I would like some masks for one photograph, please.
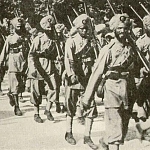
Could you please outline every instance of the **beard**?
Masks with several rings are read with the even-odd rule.
[[[115,36],[119,42],[123,43],[124,41],[125,43],[126,37],[125,33],[117,33],[115,30]],[[121,34],[122,34],[122,35],[121,36]]]

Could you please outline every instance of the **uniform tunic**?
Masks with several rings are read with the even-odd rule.
[[[8,65],[9,81],[9,87],[10,93],[14,93],[16,94],[22,91],[23,85],[22,74],[24,74],[26,70],[27,66],[27,57],[29,49],[29,47],[28,42],[26,38],[22,36],[17,35],[19,34],[14,33],[13,35],[9,35],[5,42],[0,58],[0,64],[1,66],[8,61]]]
[[[83,102],[88,103],[86,102],[91,103],[91,98],[98,86],[102,79],[103,74],[105,74],[105,79],[106,79],[104,87],[104,98],[105,112],[106,118],[105,116],[106,130],[106,141],[104,142],[111,144],[119,144],[123,142],[125,134],[126,134],[129,120],[130,117],[129,114],[134,102],[132,101],[131,97],[133,96],[131,91],[135,92],[135,88],[134,79],[132,74],[134,73],[133,69],[134,65],[134,59],[135,61],[134,55],[132,49],[128,43],[125,43],[125,45],[121,44],[117,39],[114,39],[107,45],[103,48],[102,49],[100,53],[92,74],[90,78],[83,98]]]
[[[50,92],[51,91],[53,92],[57,90],[58,86],[57,83],[56,68],[54,62],[57,56],[57,52],[56,48],[55,41],[48,38],[48,37],[44,32],[42,35],[38,36],[34,39],[30,49],[29,56],[29,66],[28,78],[34,79],[32,81],[32,85],[35,88],[31,87],[32,88],[30,89],[35,89],[31,91],[32,95],[31,97],[36,97],[30,101],[34,104],[40,104],[42,99],[41,98],[43,85],[42,87],[42,80],[46,82],[48,86],[47,90]],[[56,91],[53,97],[50,96],[48,99],[54,102],[56,99]],[[36,96],[33,96],[34,95]]]
[[[150,100],[150,92],[149,94],[150,88],[150,77],[147,75],[146,77],[141,71],[138,82],[136,83],[139,85],[138,88],[138,96],[137,103],[139,107],[138,112],[138,118],[143,117],[147,118],[148,116],[148,114],[144,111],[146,110],[148,109],[146,107],[145,110],[143,110],[143,106],[145,105],[146,100]],[[150,37],[149,37],[145,34],[139,38],[136,42],[137,45],[139,49],[145,57],[149,63],[150,59]],[[140,66],[141,70],[142,70],[144,66],[141,64]]]
[[[95,56],[94,49],[92,45],[90,40],[83,38],[78,34],[77,33],[74,37],[70,38],[66,41],[65,50],[65,66],[66,72],[68,79],[68,85],[66,95],[67,103],[68,115],[74,116],[76,111],[76,105],[78,100],[82,95],[83,94],[87,84],[92,71],[93,63],[94,65]],[[78,79],[77,83],[73,84],[71,83],[70,78],[72,75],[76,75]],[[91,110],[91,114],[88,116],[96,116],[95,110],[95,106],[94,108],[95,103],[93,103],[92,106],[93,110]]]

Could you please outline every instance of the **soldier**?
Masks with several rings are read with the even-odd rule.
[[[0,67],[1,65],[1,68],[8,59],[8,69],[9,87],[9,91],[8,95],[10,99],[10,104],[11,106],[15,106],[14,109],[15,116],[16,115],[21,116],[22,114],[22,112],[20,111],[18,99],[18,94],[23,92],[24,91],[23,76],[25,73],[27,66],[27,57],[29,49],[28,40],[25,35],[24,20],[21,18],[14,18],[11,22],[14,28],[14,30],[12,34],[8,36],[5,42],[0,58]]]
[[[140,74],[140,78],[136,78],[136,80],[138,87],[138,92],[139,94],[137,102],[138,106],[139,106],[138,111],[138,116],[141,120],[146,121],[146,122],[138,122],[136,126],[140,134],[139,133],[139,137],[141,140],[143,136],[143,139],[145,135],[144,134],[149,127],[150,129],[150,122],[148,119],[147,121],[146,120],[149,116],[148,112],[144,110],[146,110],[146,109],[144,105],[148,100],[148,105],[146,106],[150,107],[149,105],[150,97],[150,92],[149,94],[150,86],[150,78],[149,74],[146,70],[145,67],[141,66]],[[136,43],[140,50],[148,61],[149,63],[150,59],[150,15],[148,15],[143,18],[143,22],[145,33],[145,34],[138,39]],[[150,135],[148,135],[149,136],[150,138]],[[149,111],[149,108],[148,109]]]
[[[6,18],[3,18],[3,22],[1,26],[0,27],[0,54],[1,54],[3,47],[7,37],[8,37],[9,34],[10,20]],[[4,95],[2,91],[1,84],[3,80],[5,73],[5,72],[7,69],[7,64],[3,64],[5,65],[1,67],[0,76],[0,94],[1,96]]]
[[[38,35],[35,39],[34,37],[30,50],[29,55],[29,60],[30,62],[28,67],[29,67],[29,74],[28,78],[32,79],[31,84],[31,102],[32,104],[33,102],[35,111],[34,120],[39,123],[42,123],[43,121],[39,115],[39,105],[41,105],[44,86],[44,81],[46,82],[47,96],[47,101],[46,108],[44,113],[47,117],[48,120],[52,121],[55,119],[52,115],[50,110],[54,101],[56,104],[57,110],[60,110],[59,99],[59,94],[58,77],[57,70],[55,64],[56,57],[58,56],[58,52],[57,49],[55,36],[54,31],[54,27],[55,23],[54,18],[50,15],[48,15],[41,19],[40,24],[43,30],[44,30],[43,34]]]
[[[73,36],[68,39],[67,39],[65,47],[65,66],[68,84],[66,92],[67,113],[67,128],[65,136],[65,140],[69,143],[73,145],[76,145],[76,141],[73,136],[72,130],[73,118],[75,116],[77,107],[77,101],[80,99],[84,92],[89,78],[91,74],[93,65],[95,60],[94,46],[92,45],[91,38],[89,35],[90,25],[90,17],[85,14],[83,14],[79,16],[73,21],[73,23],[77,31],[77,33]],[[98,148],[93,142],[90,137],[92,122],[93,124],[93,118],[97,116],[97,112],[95,107],[95,103],[93,103],[89,112],[86,116],[85,132],[84,137],[84,143],[89,145],[92,149],[96,149]],[[80,102],[79,105],[80,107]]]
[[[82,99],[83,107],[86,111],[90,108],[90,104],[94,101],[92,98],[100,82],[104,82],[104,94],[105,116],[105,127],[106,135],[104,139],[100,139],[100,142],[105,150],[119,150],[119,145],[123,143],[125,136],[127,132],[130,115],[131,110],[132,111],[134,96],[132,93],[135,93],[136,87],[135,89],[134,76],[134,56],[133,49],[127,41],[127,37],[130,26],[130,20],[127,14],[116,14],[109,22],[111,31],[113,30],[115,37],[109,44],[102,48],[97,61],[94,67],[92,74],[90,78],[85,92]],[[104,75],[105,82],[101,80]]]

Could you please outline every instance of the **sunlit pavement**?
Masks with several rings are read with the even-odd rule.
[[[84,125],[79,124],[76,118],[74,120],[73,129],[73,133],[76,140],[77,144],[73,146],[67,143],[64,138],[66,129],[66,113],[56,113],[55,108],[55,103],[52,109],[52,113],[55,119],[53,122],[47,120],[44,114],[45,105],[47,100],[43,98],[43,102],[40,108],[40,116],[45,122],[41,124],[35,122],[33,118],[34,113],[33,106],[30,101],[29,93],[25,92],[27,93],[23,93],[24,103],[20,103],[20,108],[23,112],[23,116],[15,116],[12,108],[9,104],[7,95],[1,96],[0,99],[0,150],[91,150],[87,145],[83,144]],[[141,142],[136,138],[135,125],[134,121],[132,118],[130,122],[128,134],[124,145],[120,147],[120,150],[150,150],[150,143],[146,141]],[[94,121],[92,132],[91,136],[94,142],[94,143],[98,145],[100,150],[101,150],[99,143],[99,138],[104,135],[105,126],[104,123],[104,107],[100,99],[96,99],[98,111],[98,117]],[[7,87],[8,89],[7,78],[7,74],[2,85],[4,93],[8,92]],[[64,101],[64,97],[60,97],[60,101],[62,102]]]

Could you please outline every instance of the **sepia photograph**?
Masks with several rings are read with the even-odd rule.
[[[0,0],[0,150],[150,150],[150,44],[150,0]]]

